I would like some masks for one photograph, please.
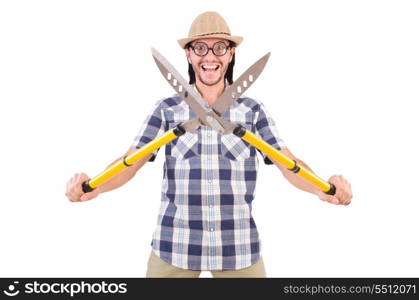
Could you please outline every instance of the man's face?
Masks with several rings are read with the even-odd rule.
[[[228,48],[224,56],[218,56],[214,55],[213,51],[210,49],[206,55],[200,56],[195,53],[193,49],[189,48],[186,49],[186,54],[189,62],[192,66],[195,73],[196,80],[199,81],[205,85],[210,86],[216,85],[218,83],[223,80],[229,64],[231,61],[235,50],[234,46],[233,48]],[[214,48],[214,44],[218,49],[224,45],[216,44],[220,42],[224,43],[225,47],[229,45],[229,41],[222,39],[209,38],[211,39],[202,39],[196,40],[191,43],[192,46],[199,46],[201,43],[205,43],[209,48]],[[213,50],[217,53],[216,49]]]

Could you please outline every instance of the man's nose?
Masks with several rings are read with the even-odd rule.
[[[216,58],[216,57],[213,52],[213,50],[214,49],[210,48],[209,47],[208,52],[205,56],[207,58]]]

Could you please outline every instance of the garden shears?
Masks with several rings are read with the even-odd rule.
[[[94,177],[86,181],[82,184],[82,188],[85,193],[93,191],[97,187],[124,169],[134,164],[140,159],[186,133],[186,131],[194,133],[199,126],[203,125],[208,126],[221,134],[233,133],[238,138],[242,139],[260,151],[266,154],[270,159],[275,161],[286,167],[290,171],[307,180],[319,188],[325,193],[333,196],[337,190],[332,183],[325,181],[309,170],[284,154],[260,138],[252,132],[242,126],[221,118],[221,115],[228,110],[231,106],[256,80],[263,70],[269,58],[270,53],[266,54],[245,71],[232,85],[226,87],[222,95],[209,107],[205,106],[205,101],[196,89],[188,83],[172,65],[156,50],[152,48],[152,55],[161,73],[166,80],[176,92],[189,106],[198,116],[198,117],[178,125],[170,129],[131,154],[122,158]]]

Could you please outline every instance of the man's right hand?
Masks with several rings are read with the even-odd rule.
[[[82,183],[88,180],[90,178],[84,173],[76,173],[67,183],[65,196],[72,202],[78,202],[87,201],[92,199],[96,197],[101,193],[96,189],[91,192],[87,193],[84,193],[82,189]]]

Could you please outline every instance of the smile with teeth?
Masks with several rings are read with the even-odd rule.
[[[204,71],[214,71],[219,69],[220,65],[218,64],[202,64],[201,67]]]

